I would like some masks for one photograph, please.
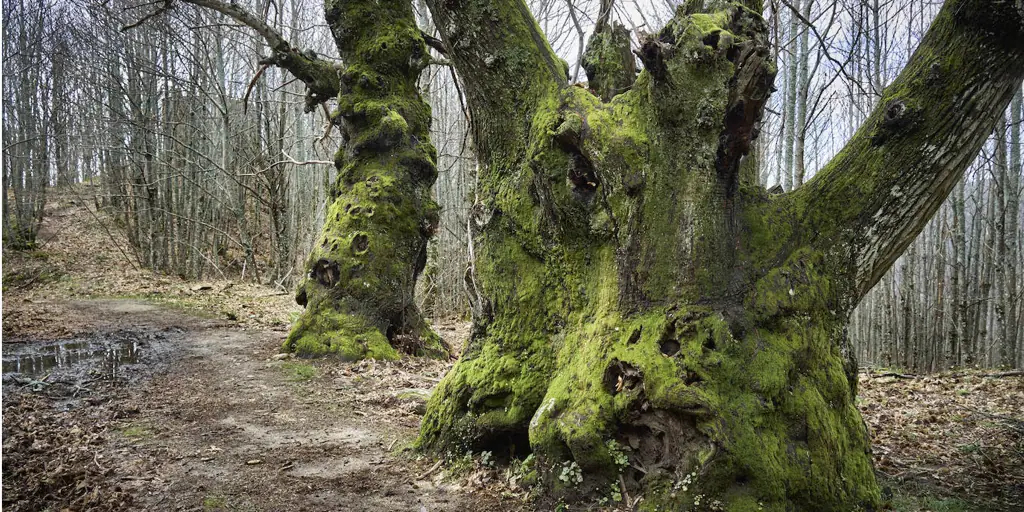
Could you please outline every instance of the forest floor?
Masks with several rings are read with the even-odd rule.
[[[136,268],[125,255],[128,245],[110,221],[93,210],[88,187],[74,193],[52,194],[38,250],[3,254],[3,509],[10,510],[356,510],[361,511],[534,510],[529,490],[518,485],[516,469],[496,467],[488,455],[477,454],[442,463],[419,456],[411,450],[427,395],[453,363],[412,358],[390,363],[297,360],[277,354],[298,309],[289,292],[224,280],[193,282]],[[1018,510],[1024,499],[1024,378],[974,370],[911,378],[892,372],[862,373],[858,402],[873,436],[876,467],[892,510],[921,511]],[[435,324],[437,331],[458,348],[469,330],[463,321]]]

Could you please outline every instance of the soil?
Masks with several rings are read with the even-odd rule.
[[[59,301],[49,305],[55,322],[61,317],[84,319],[74,330],[105,337],[131,329],[140,338],[149,340],[142,350],[154,353],[139,371],[105,380],[77,381],[46,379],[9,383],[4,390],[4,510],[62,509],[211,510],[509,510],[523,507],[521,499],[505,496],[497,486],[474,486],[445,477],[444,471],[430,471],[435,461],[416,456],[409,448],[417,429],[424,396],[447,368],[447,363],[411,359],[395,363],[282,360],[278,354],[285,332],[247,330],[218,319],[205,319],[137,299]],[[463,325],[439,329],[453,337]]]
[[[351,510],[356,511],[535,510],[531,489],[520,487],[515,469],[495,467],[492,454],[455,455],[445,462],[423,457],[412,449],[426,397],[453,363],[407,357],[397,362],[301,360],[278,354],[289,324],[299,310],[286,290],[223,278],[193,282],[140,269],[128,257],[128,245],[111,222],[91,205],[88,186],[51,196],[39,250],[4,254],[3,334],[5,359],[65,342],[92,347],[133,346],[132,359],[113,366],[102,366],[102,358],[30,375],[5,374],[3,385],[3,510]],[[983,369],[923,377],[868,371],[861,376],[859,403],[873,436],[876,466],[894,510],[1017,510],[1024,496],[1024,377]],[[457,348],[470,332],[466,322],[439,322],[434,328]]]

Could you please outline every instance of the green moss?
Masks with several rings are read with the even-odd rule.
[[[213,496],[208,496],[204,497],[202,502],[203,510],[213,511],[226,509],[228,506],[228,501],[226,497],[219,495],[215,495]]]
[[[153,437],[153,432],[147,427],[140,425],[131,425],[125,428],[120,432],[126,437],[133,440],[144,439]]]
[[[727,199],[720,188],[715,163],[734,68],[724,53],[703,39],[713,31],[730,45],[765,27],[745,10],[742,16],[720,12],[675,21],[667,30],[666,75],[656,78],[644,71],[630,90],[606,102],[580,87],[542,89],[530,111],[526,143],[505,154],[494,152],[481,179],[486,225],[481,236],[476,269],[487,305],[463,356],[430,397],[419,440],[420,448],[455,453],[530,442],[539,477],[557,499],[606,492],[618,478],[640,487],[648,509],[693,510],[717,500],[727,510],[846,510],[878,506],[879,495],[867,452],[868,440],[856,408],[838,340],[842,340],[844,279],[837,279],[833,256],[810,248],[795,225],[803,213],[803,203],[775,203],[749,187]],[[570,467],[578,467],[583,481],[561,478]]]
[[[376,325],[367,323],[361,314],[352,314],[326,310],[312,314],[306,313],[294,327],[284,345],[284,349],[304,357],[313,357],[334,354],[345,360],[357,360],[365,358],[398,360],[398,354]]]
[[[623,25],[615,24],[605,26],[593,34],[587,44],[581,63],[587,74],[589,88],[597,93],[604,101],[608,101],[617,95],[629,89],[635,80],[635,58],[629,49],[631,45],[629,32]]]

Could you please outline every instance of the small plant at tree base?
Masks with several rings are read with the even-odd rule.
[[[688,492],[689,486],[693,484],[695,480],[697,475],[696,470],[686,475],[682,480],[675,483],[673,487],[673,492],[681,491],[682,492]]]
[[[495,460],[491,451],[483,451],[480,455],[480,464],[485,467],[494,467],[495,463]]]
[[[561,471],[558,478],[562,482],[568,485],[580,485],[583,481],[583,477],[581,469],[575,461],[563,463]]]
[[[527,458],[520,460],[514,458],[506,469],[505,476],[505,481],[511,486],[517,486],[525,488],[535,485],[538,480],[535,464],[535,456],[531,454],[526,457]]]
[[[468,474],[474,469],[475,465],[472,452],[468,450],[464,455],[457,457],[450,451],[445,457],[447,461],[445,465],[447,480],[452,480],[460,478]]]
[[[620,486],[617,482],[613,482],[610,487],[611,492],[610,496],[613,502],[622,502],[622,494]]]
[[[628,455],[624,452],[630,448],[620,445],[616,440],[610,440],[605,443],[609,453],[620,472],[630,465]]]

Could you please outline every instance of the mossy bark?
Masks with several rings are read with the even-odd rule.
[[[472,337],[462,357],[431,397],[418,441],[424,449],[460,454],[470,449],[532,454],[552,497],[610,496],[619,482],[649,510],[876,510],[881,500],[871,461],[868,433],[855,406],[857,368],[844,330],[849,314],[865,290],[864,269],[890,265],[888,258],[865,263],[863,239],[873,240],[871,254],[899,253],[902,235],[918,232],[978,150],[972,134],[990,131],[992,122],[981,113],[1000,112],[1021,77],[1021,12],[1013,2],[950,1],[901,79],[885,97],[925,98],[935,120],[967,105],[977,109],[952,121],[971,124],[969,141],[946,152],[941,164],[903,176],[881,165],[894,155],[927,153],[931,134],[911,134],[915,123],[886,122],[885,104],[849,146],[872,156],[843,153],[821,176],[796,193],[769,197],[741,162],[750,149],[774,77],[764,22],[749,2],[692,2],[638,51],[645,68],[630,89],[605,101],[583,88],[566,86],[552,53],[520,1],[436,0],[429,3],[465,85],[485,166],[481,179],[484,202],[476,213],[478,306]],[[877,204],[903,211],[901,237],[857,238],[853,230],[889,229],[890,220],[872,215]],[[943,88],[926,80],[931,65],[921,59],[941,59]],[[914,197],[888,204],[883,196],[896,183]],[[991,86],[955,74],[962,65],[988,79]],[[582,483],[558,477],[581,469]]]
[[[429,139],[431,112],[418,93],[415,82],[430,60],[408,0],[326,0],[326,18],[347,68],[338,76],[338,107],[332,118],[342,131],[344,143],[334,159],[339,173],[331,191],[322,236],[307,262],[308,277],[298,287],[295,300],[306,308],[284,345],[286,350],[306,356],[334,354],[346,359],[395,359],[400,351],[445,358],[450,349],[427,325],[414,303],[414,284],[426,261],[426,243],[438,224],[438,207],[429,194],[436,177],[436,152]]]
[[[629,89],[636,79],[636,60],[631,50],[631,39],[628,29],[621,24],[611,22],[611,16],[614,3],[613,0],[602,0],[594,31],[589,40],[582,58],[582,63],[587,75],[589,89],[606,101]]]

